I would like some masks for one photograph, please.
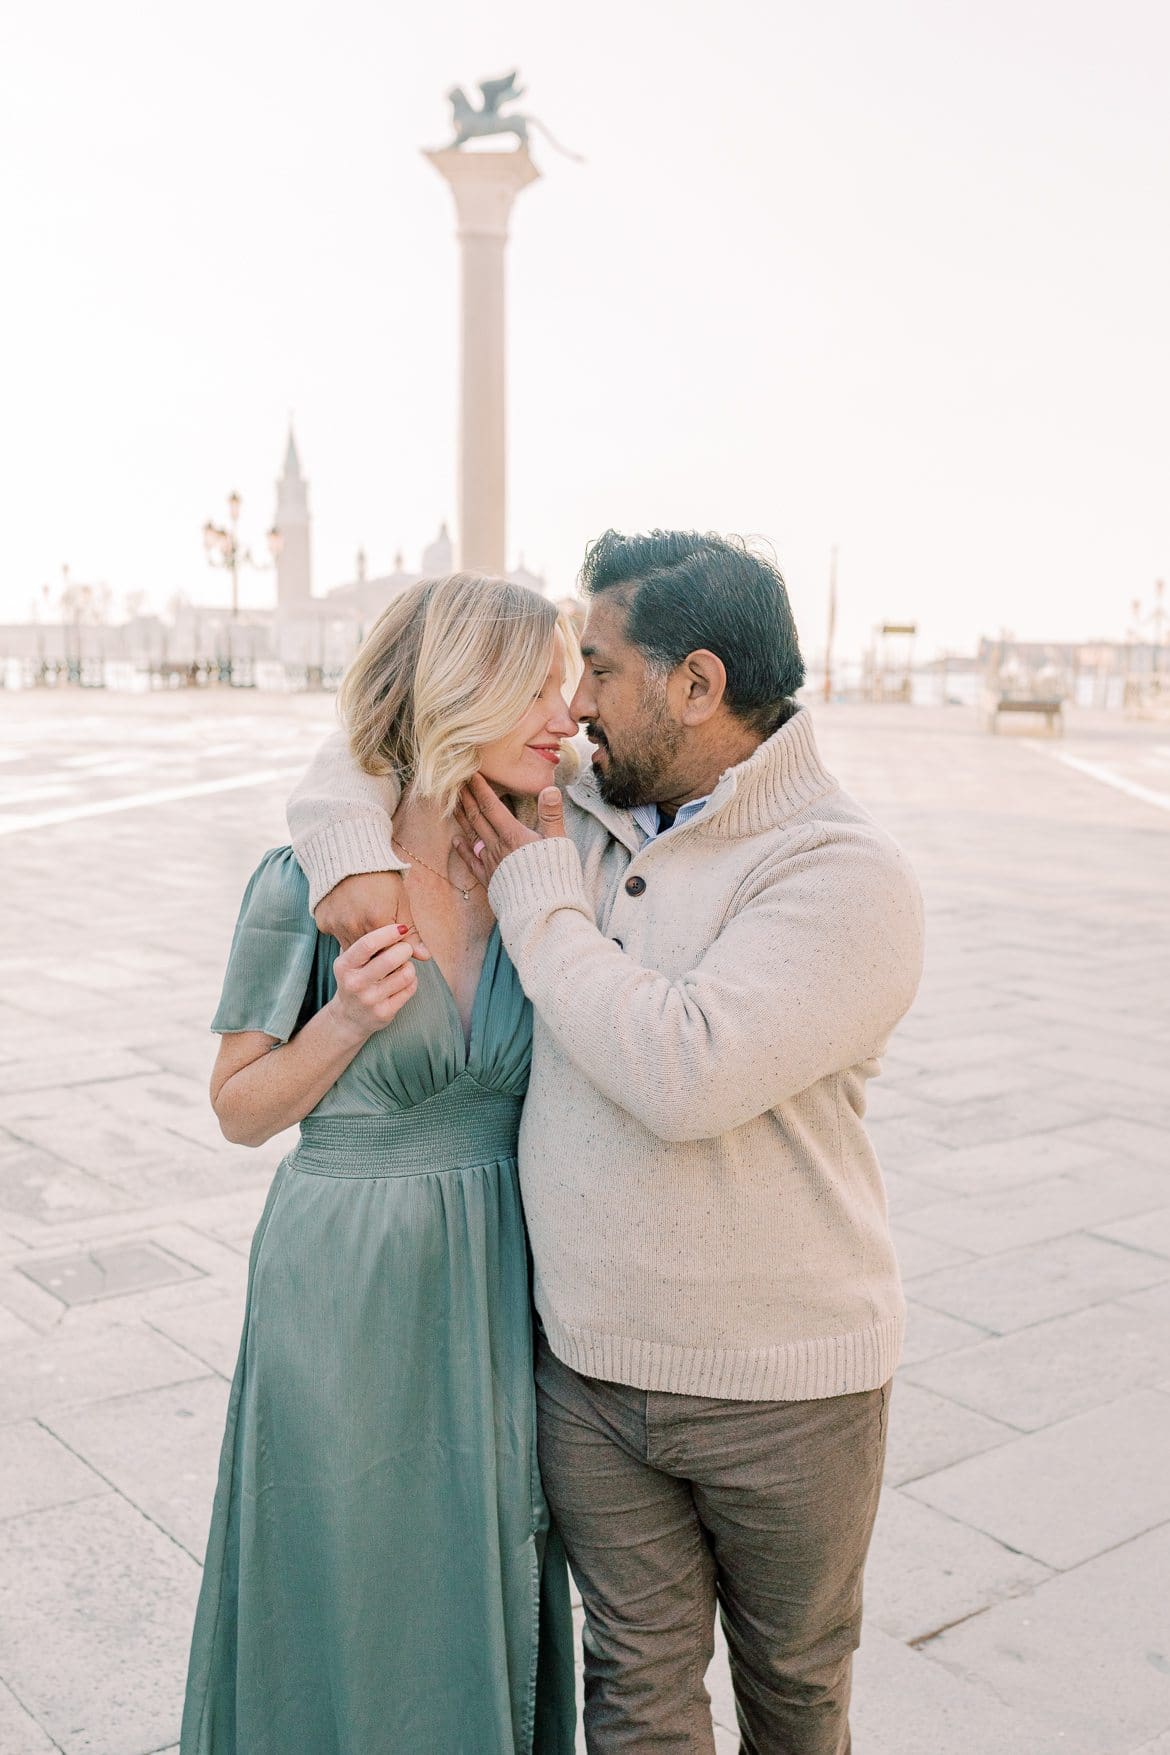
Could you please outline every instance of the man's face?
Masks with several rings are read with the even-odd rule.
[[[620,587],[593,599],[582,638],[584,672],[569,709],[574,718],[584,724],[588,737],[596,746],[592,760],[602,797],[610,804],[625,809],[671,797],[675,764],[683,731],[670,712],[666,676],[650,667],[641,652],[625,638],[626,610]]]

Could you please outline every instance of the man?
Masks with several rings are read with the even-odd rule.
[[[535,1008],[533,1066],[520,1143],[521,1180],[534,1260],[541,1465],[547,1496],[566,1543],[586,1613],[586,1737],[592,1753],[714,1750],[705,1685],[717,1601],[726,1633],[746,1755],[847,1755],[851,1659],[859,1636],[862,1574],[880,1487],[890,1381],[899,1353],[904,1311],[878,1167],[862,1123],[865,1086],[918,985],[923,941],[919,892],[902,854],[820,765],[808,712],[793,703],[804,673],[783,580],[766,560],[729,539],[676,531],[626,538],[608,531],[585,558],[585,670],[570,710],[596,745],[591,774],[541,798],[539,832],[523,828],[478,780],[466,793],[460,821],[463,858],[479,862],[505,943]],[[319,760],[290,812],[323,927],[350,939],[373,924],[392,878],[348,874],[395,864],[377,783],[358,779]]]

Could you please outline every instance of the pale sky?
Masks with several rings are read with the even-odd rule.
[[[776,547],[810,655],[822,644],[830,546],[840,546],[841,646],[856,649],[879,619],[917,619],[925,656],[1007,627],[1024,637],[1123,636],[1131,602],[1170,569],[1170,8],[1159,0],[593,0],[585,7],[534,1],[206,0],[196,8],[165,0],[37,0],[0,23],[0,219],[6,264],[0,284],[0,479],[5,507],[0,619],[19,619],[67,561],[74,577],[165,603],[176,591],[222,599],[226,582],[203,563],[201,524],[238,487],[247,530],[263,545],[290,408],[311,489],[316,591],[351,577],[359,544],[381,572],[401,546],[410,565],[455,505],[456,263],[451,196],[418,150],[447,139],[446,87],[521,68],[529,109],[589,162],[575,165],[536,140],[543,179],[519,197],[510,249],[510,549],[568,591],[587,540],[608,526],[686,525],[764,535]],[[254,577],[244,600],[261,601],[273,582]]]

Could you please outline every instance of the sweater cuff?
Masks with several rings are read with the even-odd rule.
[[[309,882],[309,903],[311,912],[333,888],[347,877],[367,872],[406,871],[407,867],[394,851],[391,839],[390,819],[379,814],[377,818],[356,817],[329,824],[293,841],[293,851]]]
[[[593,913],[585,893],[582,867],[576,845],[566,836],[526,843],[501,863],[489,884],[489,900],[504,933],[559,907],[581,909],[592,921]]]

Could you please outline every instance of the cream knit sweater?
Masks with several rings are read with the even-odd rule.
[[[520,1139],[520,1177],[535,1266],[535,1300],[555,1354],[582,1373],[647,1389],[732,1399],[805,1399],[852,1393],[884,1384],[898,1363],[904,1310],[879,1167],[863,1124],[866,1084],[917,987],[923,954],[920,892],[903,854],[823,768],[805,709],[721,779],[700,815],[647,844],[628,816],[602,802],[590,771],[567,789],[567,838],[525,847],[502,863],[489,889],[504,941],[535,1008],[533,1068]],[[396,785],[362,776],[339,737],[324,748],[289,805],[293,843],[316,900],[345,874],[400,865],[388,842]]]

